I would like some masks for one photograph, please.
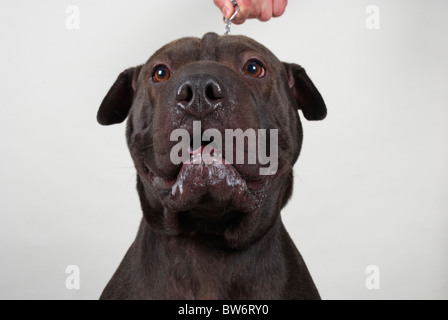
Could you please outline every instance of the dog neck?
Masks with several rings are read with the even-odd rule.
[[[280,211],[290,192],[290,186],[283,184],[278,188],[274,188],[272,194],[274,200],[284,197],[282,201],[266,201],[265,206],[258,211],[243,217],[242,221],[228,232],[218,228],[211,232],[204,228],[197,233],[191,231],[195,229],[180,230],[172,218],[171,225],[164,219],[168,214],[172,217],[182,214],[198,214],[193,212],[169,213],[138,184],[141,203],[144,215],[136,238],[115,274],[103,292],[101,299],[231,299],[235,300],[244,299],[266,300],[271,299],[319,299],[319,294],[304,262],[287,232],[281,220]],[[199,212],[200,217],[207,212]]]
[[[251,297],[255,299],[269,299],[279,295],[287,284],[284,278],[277,278],[278,274],[287,274],[287,266],[285,256],[288,250],[284,237],[288,236],[279,218],[266,235],[255,243],[243,249],[228,249],[212,246],[210,242],[200,241],[192,237],[184,236],[173,236],[151,230],[147,222],[143,219],[134,245],[138,252],[140,271],[144,273],[142,279],[149,280],[147,293],[151,298],[172,299],[239,299]],[[263,279],[262,283],[258,279]]]
[[[194,210],[179,213],[167,212],[154,195],[147,191],[139,179],[137,186],[142,206],[143,218],[136,238],[117,272],[125,272],[116,278],[126,278],[128,282],[112,283],[105,291],[104,297],[114,297],[115,291],[109,292],[108,288],[123,287],[119,292],[129,292],[125,297],[131,296],[136,299],[275,299],[281,298],[289,299],[305,292],[310,294],[310,298],[319,297],[308,271],[300,255],[288,234],[281,220],[280,211],[287,200],[291,191],[291,178],[285,183],[279,184],[271,190],[272,199],[281,199],[281,201],[265,201],[264,206],[255,212],[242,214],[242,219],[232,227],[219,227],[219,223],[204,225],[195,232],[195,219],[202,219],[207,216],[207,212]],[[192,224],[185,230],[181,220],[185,218]]]

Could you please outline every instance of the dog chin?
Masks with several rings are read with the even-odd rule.
[[[230,164],[218,155],[206,160],[199,157],[192,156],[189,161],[181,165],[180,169],[175,178],[165,178],[155,175],[151,169],[147,168],[146,181],[156,190],[163,205],[166,209],[172,212],[178,212],[190,210],[198,207],[204,205],[205,202],[246,213],[254,212],[261,206],[271,181],[272,176],[260,176],[255,179],[244,178],[233,165]]]

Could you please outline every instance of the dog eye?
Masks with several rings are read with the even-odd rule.
[[[152,77],[155,82],[161,82],[165,81],[169,79],[171,74],[170,73],[169,69],[164,65],[159,65],[155,67]]]
[[[255,60],[249,60],[246,64],[243,69],[244,74],[248,75],[252,77],[259,78],[263,77],[265,74],[265,70],[261,63]]]

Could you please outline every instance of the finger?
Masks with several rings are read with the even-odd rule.
[[[226,17],[228,20],[234,12],[234,8],[230,0],[214,0],[214,4],[220,9],[224,17]]]
[[[274,17],[278,17],[284,14],[286,7],[288,3],[288,0],[273,0],[272,7],[272,16]]]
[[[236,0],[240,9],[239,8],[239,12],[235,18],[232,22],[232,23],[236,24],[240,24],[244,23],[247,18],[248,18],[251,12],[252,0]],[[232,8],[232,13],[234,12]]]
[[[263,0],[261,4],[261,11],[259,15],[258,14],[258,19],[261,21],[267,21],[271,19],[272,18],[273,6],[272,0]]]

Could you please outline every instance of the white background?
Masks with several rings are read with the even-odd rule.
[[[448,138],[448,2],[443,0],[370,0],[290,0],[285,16],[266,23],[251,21],[233,28],[234,33],[250,36],[267,46],[282,60],[302,64],[325,98],[329,116],[322,122],[304,122],[305,137],[302,155],[295,167],[296,178],[293,199],[282,213],[286,226],[303,256],[324,299],[448,299],[448,293]],[[77,0],[23,0],[4,3],[0,12],[0,153],[0,299],[97,299],[135,237],[141,214],[135,186],[135,172],[125,143],[124,126],[102,127],[96,123],[96,113],[104,95],[122,70],[145,62],[153,52],[167,42],[186,36],[200,36],[209,31],[223,33],[224,29],[220,12],[210,0],[167,1]],[[65,288],[65,267],[74,264],[81,269],[81,290],[70,291]],[[366,6],[376,4],[381,10],[380,31],[365,28]],[[365,268],[376,264],[380,269],[380,290],[367,290]],[[77,5],[80,10],[80,30],[67,30],[67,5]]]

